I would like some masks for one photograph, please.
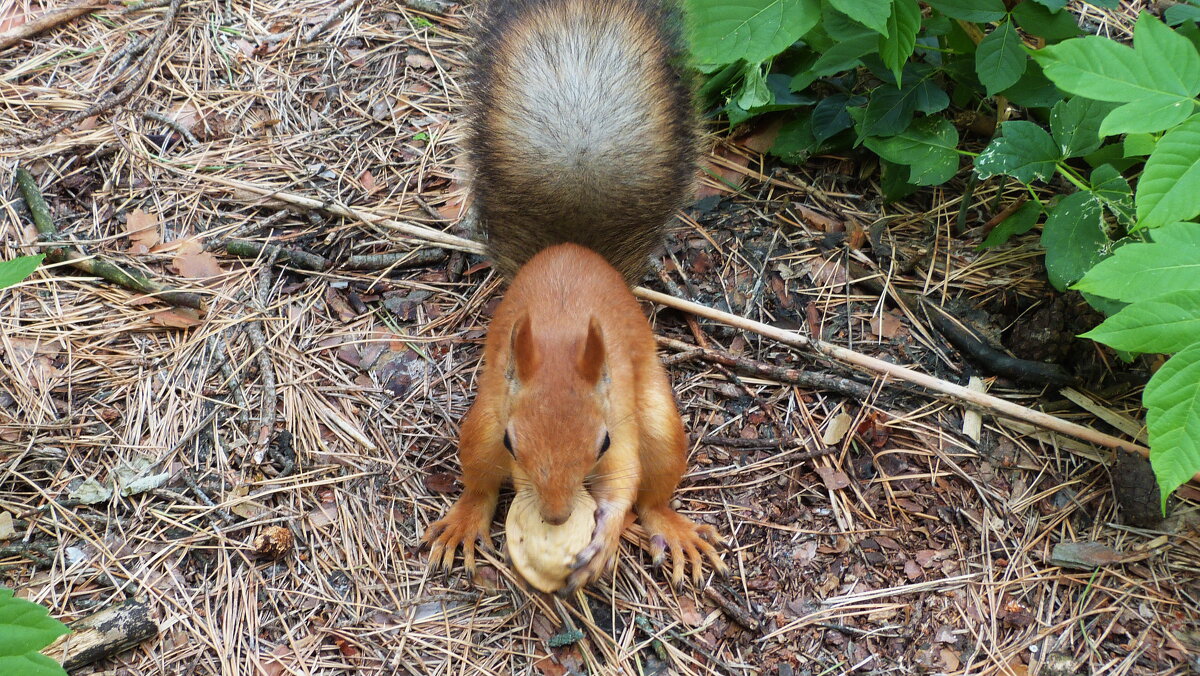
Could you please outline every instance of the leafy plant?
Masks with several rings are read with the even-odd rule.
[[[1124,351],[1174,354],[1152,378],[1144,394],[1153,463],[1164,499],[1200,466],[1200,269],[1182,259],[1199,260],[1200,217],[1200,27],[1200,0],[1174,5],[1160,19],[1143,12],[1134,24],[1132,46],[1103,36],[1086,35],[1061,0],[754,0],[685,0],[693,58],[708,77],[699,94],[710,111],[737,125],[763,114],[786,117],[770,152],[785,162],[799,164],[815,153],[863,147],[878,156],[884,197],[898,200],[921,186],[940,185],[960,174],[967,156],[977,177],[1028,185],[1030,200],[1001,222],[979,246],[995,247],[1040,225],[1048,280],[1060,290],[1075,289],[1110,319],[1085,336]],[[1095,0],[1091,4],[1112,9],[1117,0]],[[1046,187],[1060,195],[1043,202]]]
[[[38,604],[15,597],[12,590],[0,586],[0,673],[27,676],[65,676],[66,671],[56,662],[38,652],[69,630],[64,624],[50,617],[47,610]]]
[[[23,256],[7,261],[0,261],[0,289],[16,284],[31,275],[44,258],[44,253],[39,255]]]

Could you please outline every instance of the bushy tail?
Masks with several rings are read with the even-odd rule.
[[[521,264],[548,245],[576,242],[600,253],[632,282],[644,275],[648,255],[661,244],[663,229],[687,198],[695,172],[696,148],[692,99],[681,72],[681,54],[673,12],[654,0],[492,0],[476,26],[477,41],[470,87],[472,104],[467,144],[474,200],[492,255],[503,272],[511,276]]]

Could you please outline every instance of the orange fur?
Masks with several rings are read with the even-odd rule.
[[[633,507],[652,536],[651,548],[659,562],[669,546],[674,558],[673,582],[681,581],[683,561],[692,561],[694,577],[700,574],[699,553],[705,554],[720,572],[726,570],[708,541],[716,538],[712,527],[699,527],[672,511],[668,504],[685,468],[686,438],[666,373],[658,359],[652,330],[620,273],[595,252],[577,245],[561,244],[542,251],[521,268],[495,314],[487,340],[477,400],[463,424],[460,449],[465,493],[447,517],[430,528],[434,563],[448,564],[460,543],[472,558],[475,539],[490,542],[485,524],[490,524],[500,483],[509,477],[534,491],[544,520],[562,524],[571,514],[573,498],[585,485],[598,504],[597,532],[571,584],[576,585],[593,580],[612,564],[626,514]],[[606,432],[611,440],[608,450],[597,457]],[[503,442],[507,431],[514,452],[510,453]]]

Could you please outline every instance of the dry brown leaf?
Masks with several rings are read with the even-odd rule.
[[[765,153],[773,146],[785,119],[781,117],[776,117],[766,124],[760,124],[750,133],[738,140],[743,147],[761,154]]]
[[[153,313],[149,317],[150,322],[156,325],[173,328],[190,328],[201,324],[202,320],[198,316],[195,310],[184,308],[174,308]]]
[[[0,12],[0,32],[4,32],[25,24],[32,17],[41,14],[43,10],[41,6],[35,3],[30,5],[28,11],[24,11],[17,2],[7,4]]]
[[[698,627],[702,625],[704,620],[704,615],[699,611],[695,602],[689,597],[680,597],[679,602],[680,611],[679,618],[684,624],[690,627]]]
[[[435,68],[435,62],[425,54],[413,52],[406,55],[405,60],[406,65],[410,67],[422,70],[431,70]]]
[[[367,50],[350,48],[352,49],[346,49],[347,64],[353,67],[360,68],[366,65],[365,57],[368,53]]]
[[[822,260],[818,259],[804,263],[805,270],[813,280],[815,286],[822,287],[843,288],[848,282],[848,275],[844,267],[835,260]]]
[[[159,217],[155,214],[146,212],[140,209],[136,209],[128,215],[125,230],[131,245],[129,251],[137,253],[145,253],[162,240],[159,230]]]
[[[334,635],[333,638],[334,643],[337,647],[343,656],[348,657],[356,656],[359,652],[357,648],[345,638],[339,635]]]
[[[850,481],[846,473],[829,467],[819,467],[815,470],[822,478],[826,486],[831,490],[839,490],[845,488],[850,485]]]
[[[566,667],[558,663],[553,655],[546,655],[535,662],[534,666],[538,673],[544,676],[565,676],[568,672]]]
[[[309,523],[311,527],[316,528],[324,527],[336,521],[338,510],[335,504],[322,503],[309,512],[308,517]]]
[[[288,645],[284,644],[276,647],[264,662],[261,667],[264,676],[281,676],[289,671],[287,666],[281,658],[294,655],[292,650]]]
[[[15,533],[13,522],[12,513],[5,511],[0,511],[0,540],[6,540],[12,537]]]
[[[953,672],[959,670],[961,663],[960,658],[956,652],[948,648],[944,648],[940,650],[940,654],[947,671]]]
[[[870,321],[871,332],[875,335],[885,338],[891,339],[896,337],[900,331],[903,325],[900,317],[894,312],[890,311],[877,316],[873,316]]]
[[[176,105],[171,108],[169,117],[177,124],[181,127],[190,131],[195,127],[202,117],[200,110],[190,101],[185,101]]]
[[[841,442],[853,425],[854,418],[845,412],[841,412],[831,419],[822,437],[822,442],[828,446],[833,446]]]
[[[744,173],[726,165],[731,164],[743,167],[748,167],[750,159],[743,154],[733,152],[724,146],[718,146],[713,154],[727,161],[719,164],[707,158],[703,163],[701,173],[703,181],[697,188],[696,195],[696,200],[713,195],[722,195],[732,193],[741,187],[746,178]]]
[[[1124,558],[1122,554],[1110,547],[1101,543],[1093,542],[1064,542],[1056,544],[1051,553],[1050,562],[1054,565],[1076,569],[1089,570],[1102,566],[1121,562]]]
[[[446,494],[458,493],[457,479],[457,475],[446,472],[437,472],[427,476],[425,482],[426,487],[431,493]]]
[[[217,258],[212,254],[203,250],[203,245],[195,240],[185,240],[179,244],[176,254],[170,265],[171,269],[181,276],[187,278],[206,279],[223,275],[224,271],[220,266]]]
[[[438,214],[450,221],[455,221],[462,217],[464,201],[461,196],[450,197],[449,200],[437,208]]]
[[[379,188],[373,175],[369,170],[365,170],[359,175],[358,179],[361,186],[368,195],[372,194],[378,190]]]

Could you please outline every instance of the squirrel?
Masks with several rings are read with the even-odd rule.
[[[619,541],[633,511],[648,535],[651,558],[657,567],[672,555],[671,583],[681,584],[687,562],[698,584],[705,556],[719,574],[729,574],[715,546],[722,542],[714,527],[696,524],[669,507],[686,465],[686,433],[648,321],[630,289],[646,272],[651,254],[663,244],[666,226],[688,199],[699,158],[691,92],[684,78],[676,9],[659,0],[491,0],[475,23],[466,145],[473,207],[495,266],[510,282],[487,334],[477,397],[461,425],[459,450],[464,491],[447,515],[430,526],[422,540],[430,545],[430,567],[449,569],[461,544],[466,569],[474,571],[476,541],[491,548],[490,527],[504,480],[533,492],[542,520],[559,526],[569,520],[579,491],[587,490],[596,501],[595,526],[591,540],[575,560],[564,591],[568,593],[612,570]]]

